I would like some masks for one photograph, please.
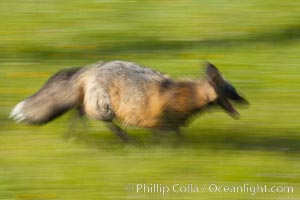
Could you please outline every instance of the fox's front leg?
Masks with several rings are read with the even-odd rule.
[[[180,129],[180,127],[173,127],[171,128],[165,128],[153,129],[152,132],[154,136],[158,137],[165,136],[171,133],[172,134],[174,134],[179,141],[182,137],[183,139],[183,135]]]

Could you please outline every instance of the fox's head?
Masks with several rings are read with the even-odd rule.
[[[234,87],[226,80],[223,77],[219,71],[213,64],[209,63],[208,62],[206,69],[206,75],[207,79],[217,93],[217,99],[212,103],[215,103],[219,105],[230,115],[235,118],[239,118],[239,114],[237,110],[233,107],[230,101],[236,103],[245,105],[249,105],[248,101],[239,95]]]

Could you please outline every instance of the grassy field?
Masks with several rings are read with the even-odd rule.
[[[257,0],[229,1],[223,0],[201,1],[145,1],[57,0],[45,1],[31,0],[27,1],[12,0],[0,2],[0,43],[1,47],[0,62],[0,199],[64,199],[123,199],[300,199],[300,108],[299,104],[300,94],[300,2],[296,0],[285,1],[267,0]],[[100,122],[85,119],[81,121],[75,120],[71,112],[47,125],[40,127],[33,127],[15,123],[8,118],[9,112],[15,104],[35,92],[54,72],[65,67],[86,65],[100,60],[129,60],[157,69],[174,77],[188,77],[197,78],[203,75],[201,65],[206,59],[214,63],[233,84],[251,103],[250,109],[240,110],[241,120],[234,120],[221,111],[202,115],[192,122],[189,127],[183,129],[184,137],[180,143],[171,133],[156,139],[149,130],[127,128],[128,132],[140,141],[137,145],[123,144]],[[231,187],[247,184],[251,186],[293,186],[293,192],[214,192],[212,184]],[[159,193],[136,192],[136,184],[159,184],[168,186],[193,184],[199,188],[199,192],[186,192],[178,193],[171,191],[163,195]]]

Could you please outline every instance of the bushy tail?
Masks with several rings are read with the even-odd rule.
[[[29,124],[43,124],[48,122],[59,116],[64,113],[68,110],[76,106],[80,103],[80,88],[77,83],[76,78],[80,73],[80,68],[73,68],[60,71],[50,78],[42,88],[38,92],[19,103],[13,109],[10,114],[10,118],[11,118],[18,122],[23,122]]]

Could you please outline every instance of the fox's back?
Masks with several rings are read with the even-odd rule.
[[[136,63],[123,61],[111,61],[113,62],[109,62],[98,65],[95,65],[94,70],[96,70],[101,78],[102,80],[106,79],[106,81],[110,81],[119,79],[119,80],[128,82],[128,84],[132,83],[136,83],[134,85],[138,83],[145,83],[162,82],[170,79],[169,77],[159,72],[149,68],[139,66]],[[100,75],[105,75],[104,77]]]

